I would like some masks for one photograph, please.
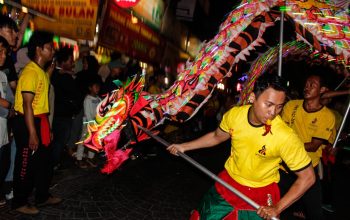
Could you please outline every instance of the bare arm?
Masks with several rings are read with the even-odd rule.
[[[14,81],[9,82],[10,87],[14,95],[16,90],[17,85],[17,81],[16,80]]]
[[[36,131],[34,121],[34,114],[32,106],[32,103],[34,98],[34,94],[30,93],[22,93],[23,101],[23,107],[25,122],[27,128],[29,133],[29,148],[35,151],[37,150],[39,143],[38,137]]]
[[[207,148],[215,146],[229,139],[230,135],[219,128],[215,129],[217,130],[208,133],[199,138],[189,142],[187,142],[180,144],[173,144],[167,148],[168,151],[176,156],[178,151],[183,152],[196,149]]]
[[[4,108],[10,109],[11,107],[11,103],[5,99],[0,97],[0,106]]]
[[[297,179],[290,188],[289,190],[281,199],[276,205],[276,207],[279,213],[280,213],[300,198],[315,182],[316,176],[315,178],[315,173],[313,168],[310,164],[307,168],[301,171],[294,173],[297,175]]]
[[[339,91],[328,91],[324,93],[321,97],[321,99],[328,98],[332,98],[338,96],[344,95],[348,95],[350,94],[350,90],[343,90]]]
[[[312,138],[311,142],[305,143],[304,144],[305,150],[308,152],[316,152],[320,146],[326,142],[325,140],[314,138]]]
[[[30,14],[27,13],[23,19],[23,20],[19,28],[18,39],[17,44],[15,50],[17,50],[21,46],[25,30],[27,28],[30,18]]]
[[[307,168],[295,173],[297,175],[297,179],[290,188],[288,192],[284,195],[278,203],[273,206],[269,207],[265,206],[261,206],[257,212],[258,215],[265,219],[271,219],[271,217],[277,217],[283,211],[291,205],[296,201],[314,184],[315,180],[315,174],[311,164],[307,167]]]

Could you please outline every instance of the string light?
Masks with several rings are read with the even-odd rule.
[[[224,90],[225,89],[225,85],[221,82],[217,84],[217,89]]]
[[[22,7],[22,12],[24,13],[28,13],[28,8],[23,6]]]
[[[138,21],[137,17],[133,16],[132,15],[131,20],[133,24],[137,24],[138,22]]]
[[[99,24],[97,24],[96,27],[96,33],[100,32],[99,31]]]
[[[137,16],[136,18],[133,14],[133,11],[131,11],[131,20],[132,24],[137,24],[138,22]]]

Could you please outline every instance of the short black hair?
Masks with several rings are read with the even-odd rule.
[[[98,72],[99,68],[99,64],[96,58],[94,57],[96,56],[88,55],[86,56],[84,56],[83,59],[85,59],[88,64],[88,72],[90,72],[94,74],[96,74]]]
[[[0,28],[7,28],[5,27],[12,29],[17,32],[18,32],[18,28],[16,22],[12,19],[9,17],[4,15],[0,15]]]
[[[28,43],[28,57],[32,60],[34,60],[36,55],[36,49],[37,47],[41,47],[42,48],[45,44],[53,42],[53,34],[49,32],[43,31],[35,31],[32,35]]]
[[[274,73],[265,73],[262,75],[256,80],[255,85],[253,91],[257,99],[266,89],[271,88],[276,89],[274,90],[285,92],[287,96],[287,93],[288,89],[286,81],[281,77]]]
[[[323,87],[330,88],[332,85],[333,87],[332,83],[334,79],[329,78],[332,77],[336,77],[336,74],[334,70],[330,67],[328,66],[314,65],[306,69],[307,72],[305,73],[307,77],[306,79],[312,76],[316,76],[319,77],[320,81],[320,87]]]
[[[0,36],[0,43],[2,46],[3,47],[8,51],[9,49],[9,45],[7,41],[4,37]]]
[[[70,48],[66,46],[65,46],[61,48],[56,52],[55,56],[58,64],[62,64],[62,63],[67,61],[71,55],[73,58],[73,48]]]
[[[101,86],[102,84],[102,80],[100,76],[96,74],[90,74],[87,78],[87,86],[90,87],[91,87],[96,84]]]

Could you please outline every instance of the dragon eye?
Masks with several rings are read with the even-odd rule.
[[[102,109],[102,112],[104,116],[108,111],[109,113],[110,108],[111,110],[112,105],[109,103],[106,107]]]

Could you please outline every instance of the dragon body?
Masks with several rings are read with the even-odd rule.
[[[338,1],[332,4],[321,1],[285,1],[288,2],[274,0],[260,1],[242,1],[239,7],[232,11],[221,25],[217,34],[213,39],[205,43],[192,63],[188,63],[187,68],[179,74],[177,79],[168,90],[160,94],[150,94],[143,91],[144,81],[144,76],[130,80],[122,87],[108,94],[98,106],[95,122],[88,125],[88,135],[84,142],[85,146],[97,151],[106,151],[107,163],[101,172],[110,173],[116,169],[127,159],[131,149],[117,147],[121,132],[128,121],[136,136],[138,142],[148,138],[136,125],[152,130],[166,120],[178,122],[184,122],[190,119],[210,97],[217,84],[234,73],[237,65],[241,62],[246,62],[250,55],[255,52],[256,48],[265,46],[264,32],[270,27],[275,26],[281,17],[281,13],[278,9],[282,6],[289,9],[285,11],[285,17],[294,29],[295,39],[304,42],[315,51],[325,54],[336,62],[348,65],[350,54],[350,43],[349,16],[345,10],[348,5],[347,1]],[[248,85],[252,84],[257,76],[262,73],[264,68],[258,68],[255,64],[254,73],[249,75]],[[291,48],[285,46],[285,51]]]

